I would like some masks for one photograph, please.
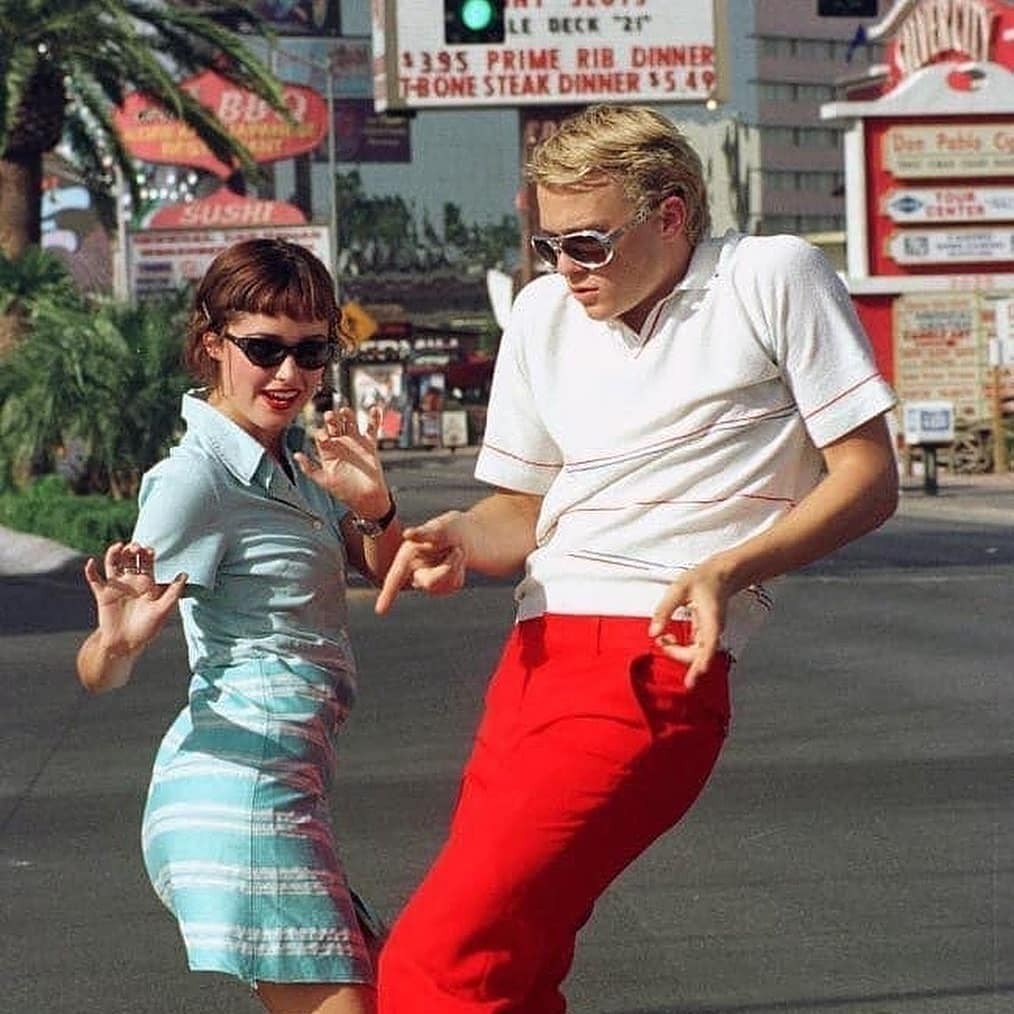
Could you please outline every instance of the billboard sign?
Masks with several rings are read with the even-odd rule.
[[[206,71],[187,80],[180,85],[199,102],[211,110],[232,136],[245,145],[256,162],[270,162],[313,151],[326,135],[328,120],[327,103],[321,95],[308,87],[290,84],[283,85],[284,100],[293,119],[290,123],[253,92],[239,87],[213,71]],[[114,121],[125,146],[132,156],[146,162],[191,166],[209,171],[225,179],[234,171],[215,157],[192,129],[170,115],[163,107],[138,91],[127,96],[122,106],[114,113]]]
[[[507,3],[503,44],[449,45],[444,40],[444,8],[441,0],[372,0],[374,51],[374,97],[377,109],[494,106],[612,102],[666,103],[707,100],[718,92],[714,3],[676,3],[671,0],[632,0],[622,3],[567,0],[515,0]]]
[[[290,203],[239,196],[223,186],[208,197],[164,206],[158,209],[145,223],[147,228],[158,229],[226,228],[271,225],[294,225],[306,223],[306,216],[300,208]]]
[[[298,225],[294,226],[265,226],[244,229],[152,230],[127,233],[128,277],[130,292],[137,298],[162,295],[195,283],[201,278],[215,256],[237,241],[253,238],[275,237],[305,246],[325,264],[331,264],[329,232],[327,226]]]

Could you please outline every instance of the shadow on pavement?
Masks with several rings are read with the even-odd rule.
[[[11,575],[0,577],[0,600],[4,604],[0,611],[0,636],[6,636],[89,629],[94,625],[96,619],[93,601],[83,576],[81,561],[74,561],[58,569],[39,575]]]
[[[907,570],[992,567],[1014,563],[1014,539],[1009,532],[998,528],[985,530],[970,519],[967,523],[896,516],[879,529],[803,569],[799,573],[844,573],[875,568],[901,568]]]
[[[907,1009],[909,1004],[955,1000],[1014,998],[1014,983],[1000,983],[993,987],[974,987],[955,989],[896,991],[850,996],[797,998],[766,1002],[735,1003],[716,1006],[671,1006],[630,1009],[622,1014],[772,1014],[802,1010],[813,1011],[838,1009],[843,1011],[854,1005],[887,1004],[904,1003]],[[884,1007],[884,1012],[895,1009],[892,1007]],[[962,1009],[954,1006],[953,1011]]]

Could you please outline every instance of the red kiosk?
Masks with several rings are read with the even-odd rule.
[[[902,436],[929,445],[923,408],[935,414],[954,469],[969,471],[1008,468],[1007,437],[1003,439],[1003,414],[1014,411],[1014,66],[1014,6],[999,0],[898,0],[878,25],[866,30],[869,41],[885,41],[887,62],[848,88],[848,99],[822,106],[822,118],[851,121],[845,139],[847,234],[847,282],[882,368],[895,387],[902,405]]]

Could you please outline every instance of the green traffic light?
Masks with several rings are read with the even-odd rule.
[[[470,31],[482,31],[489,27],[494,17],[494,9],[490,0],[465,0],[461,7],[461,17],[464,24]]]

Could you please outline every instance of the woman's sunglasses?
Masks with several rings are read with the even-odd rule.
[[[223,330],[220,335],[238,347],[253,365],[263,368],[278,367],[290,354],[299,368],[309,370],[319,369],[327,364],[335,357],[337,350],[337,342],[321,339],[313,339],[305,340],[293,345],[287,344],[273,338],[235,336]]]
[[[604,233],[597,230],[582,230],[555,235],[549,234],[533,234],[530,239],[533,250],[547,265],[556,270],[561,252],[580,267],[591,269],[601,268],[610,263],[614,255],[616,242],[628,231],[646,220],[654,209],[644,208],[630,220],[612,231]]]

